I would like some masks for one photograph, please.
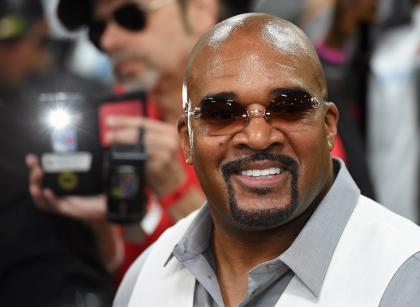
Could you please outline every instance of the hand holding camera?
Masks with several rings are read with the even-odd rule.
[[[142,114],[146,115],[145,108],[141,95],[137,93],[134,97],[111,96],[99,100],[100,104],[77,93],[47,93],[40,95],[37,116],[40,122],[38,129],[39,134],[38,139],[43,149],[39,154],[40,160],[34,155],[27,156],[27,164],[30,170],[30,191],[33,198],[39,208],[55,212],[69,217],[87,221],[104,221],[106,216],[112,221],[120,223],[139,222],[144,215],[147,199],[145,192],[145,176],[144,172],[146,160],[145,149],[143,143],[132,145],[113,144],[100,142],[100,136],[109,128],[102,125],[110,114],[132,114],[138,116]]]
[[[30,182],[30,192],[39,208],[85,221],[101,219],[105,221],[106,217],[113,222],[128,223],[141,220],[144,214],[146,200],[143,191],[146,184],[154,193],[158,199],[169,195],[186,181],[187,176],[181,159],[179,139],[175,126],[161,121],[139,116],[146,113],[144,110],[135,111],[132,104],[125,104],[120,101],[113,101],[101,105],[99,113],[100,138],[96,137],[99,145],[99,138],[105,146],[105,163],[104,176],[96,171],[89,173],[90,181],[66,193],[62,193],[62,188],[56,189],[57,185],[50,182],[59,182],[59,173],[46,173],[45,164],[42,168],[36,156],[28,156],[27,164],[31,171]],[[60,147],[71,148],[73,157],[78,155],[68,144],[69,137],[60,132],[59,138],[52,136],[52,142],[56,142]],[[97,188],[89,193],[81,193],[87,196],[81,197],[78,191],[89,191],[92,181],[99,181],[104,193],[100,196]],[[69,153],[55,153],[55,164]],[[82,141],[86,136],[80,137],[76,132],[77,141]],[[181,206],[179,216],[185,215]],[[177,210],[171,214],[177,219]],[[139,136],[139,131],[143,131],[143,137]],[[96,155],[93,160],[97,162],[98,157]],[[58,123],[62,125],[62,117]],[[94,142],[91,138],[89,143]]]
[[[43,171],[41,167],[37,156],[33,154],[29,154],[26,158],[26,163],[30,171],[29,191],[35,203],[39,209],[87,222],[91,222],[104,221],[106,214],[106,200],[104,195],[86,196],[81,197],[77,196],[57,197],[51,189],[47,188],[42,188]]]
[[[186,178],[186,174],[180,162],[180,142],[178,134],[174,125],[161,121],[143,117],[123,116],[110,116],[107,123],[110,129],[107,138],[112,144],[135,144],[138,140],[140,128],[144,129],[144,142],[147,149],[146,179],[149,187],[151,188],[158,198],[162,197],[168,194],[183,182]]]

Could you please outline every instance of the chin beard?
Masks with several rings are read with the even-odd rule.
[[[248,228],[261,228],[259,229],[273,228],[281,225],[288,221],[295,211],[297,207],[298,199],[298,190],[297,186],[298,178],[297,164],[295,160],[285,155],[276,155],[264,153],[258,153],[248,158],[242,159],[228,163],[227,165],[223,166],[223,171],[226,183],[227,183],[228,199],[231,216],[239,224]],[[269,160],[282,162],[286,167],[291,176],[290,193],[290,203],[283,208],[251,209],[241,209],[238,205],[235,193],[230,178],[230,174],[232,173],[243,164],[250,161],[256,161],[258,160]],[[254,189],[253,192],[259,195],[266,195],[272,192],[270,189]]]

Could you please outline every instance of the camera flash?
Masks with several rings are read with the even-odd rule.
[[[61,129],[65,128],[71,124],[71,117],[69,113],[65,110],[61,109],[57,109],[57,110],[50,111],[49,115],[48,116],[48,122],[50,126],[54,129]]]

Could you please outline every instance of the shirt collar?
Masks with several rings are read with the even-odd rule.
[[[187,260],[195,257],[205,252],[210,245],[210,241],[213,224],[207,203],[205,203],[201,208],[191,224],[177,245],[175,246],[173,251],[166,263],[168,263],[174,255],[181,263]]]
[[[278,259],[285,263],[318,298],[325,276],[335,249],[343,231],[351,215],[359,197],[360,191],[348,172],[342,161],[334,159],[334,168],[338,170],[336,178],[332,186],[311,217],[292,244]],[[211,232],[213,227],[208,205],[204,204],[190,226],[169,257],[166,264],[175,256],[181,263],[205,252],[210,243]]]
[[[292,244],[283,254],[279,256],[279,259],[289,266],[308,288],[312,291],[315,296],[319,296],[332,256],[344,229],[356,205],[360,195],[360,191],[348,172],[342,161],[338,160],[334,160],[334,165],[335,169],[339,169],[335,180],[332,186],[311,217]]]

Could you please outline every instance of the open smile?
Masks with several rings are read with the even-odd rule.
[[[290,187],[292,179],[297,176],[297,162],[291,157],[279,154],[274,154],[262,152],[259,152],[248,157],[229,162],[222,166],[222,171],[224,175],[226,182],[234,183],[244,190],[261,190],[270,191],[282,190],[286,187]]]
[[[287,183],[289,176],[286,168],[277,166],[267,166],[261,165],[259,166],[253,165],[232,174],[232,180],[245,188],[252,189],[274,189],[283,186]]]

